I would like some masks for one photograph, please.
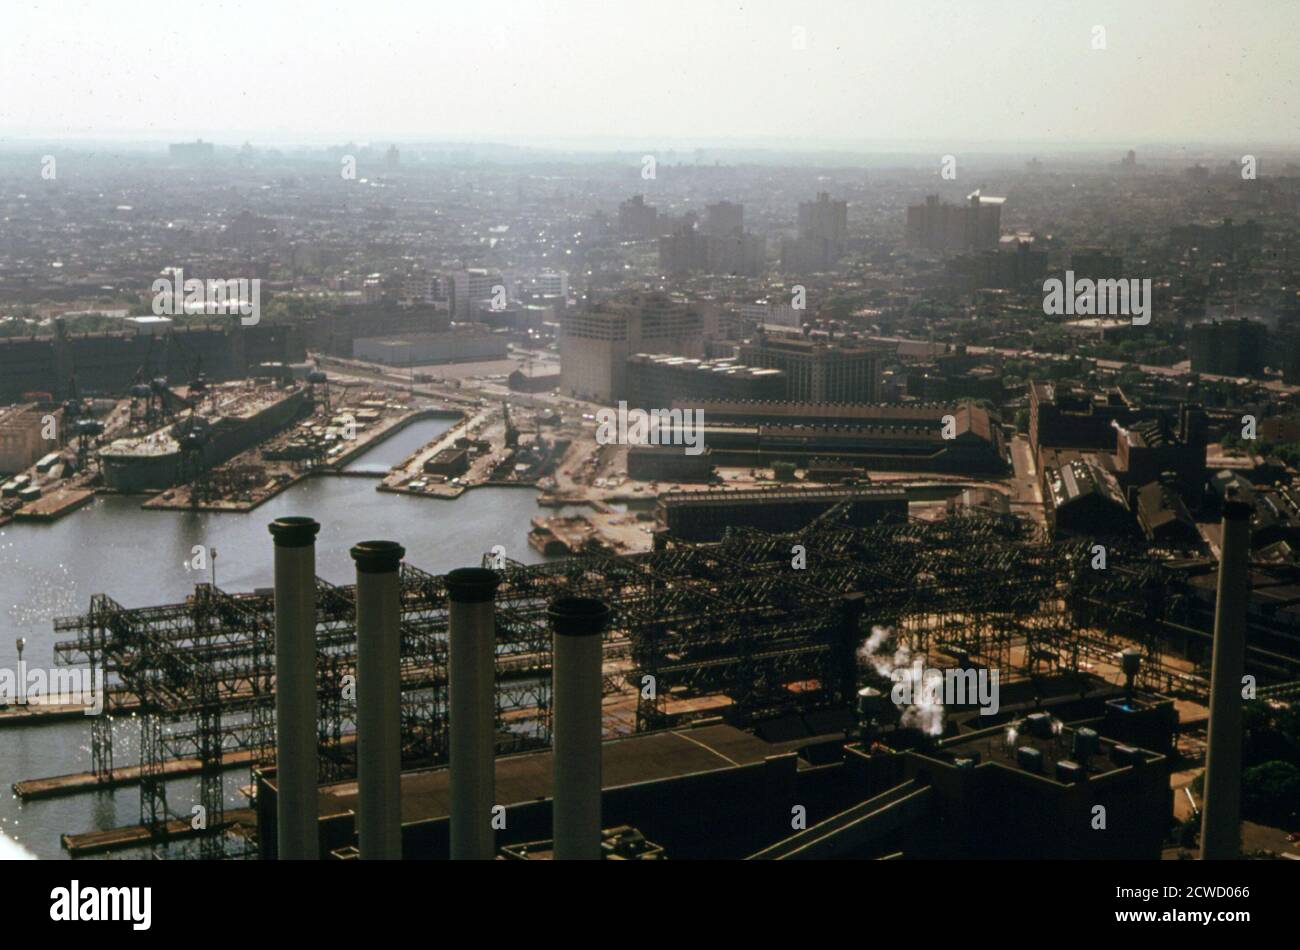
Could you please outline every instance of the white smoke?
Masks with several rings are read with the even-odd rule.
[[[942,673],[936,690],[934,679],[935,670],[925,670],[923,657],[913,657],[912,652],[905,644],[900,644],[891,652],[888,645],[894,634],[893,628],[873,626],[869,637],[858,650],[859,658],[870,663],[879,675],[889,678],[895,685],[891,696],[901,709],[900,725],[919,729],[930,736],[941,736],[943,731],[944,709],[942,698]]]

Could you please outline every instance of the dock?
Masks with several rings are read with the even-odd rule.
[[[0,707],[0,728],[15,726],[39,726],[79,719],[91,715],[95,715],[93,703],[86,702],[84,694],[81,702],[56,703],[44,701],[44,697],[33,697],[23,704],[13,703]],[[117,715],[131,713],[139,710],[139,702],[137,697],[111,690],[102,697],[101,713]],[[69,695],[60,698],[75,698]]]
[[[12,787],[15,795],[23,801],[39,800],[97,791],[108,790],[136,785],[140,782],[143,769],[139,764],[113,769],[108,777],[101,778],[91,771],[15,782]],[[203,767],[198,758],[168,760],[159,767],[164,780],[198,775]],[[257,757],[250,750],[236,750],[222,756],[222,769],[248,768]]]
[[[164,834],[156,837],[148,826],[138,825],[73,834],[61,834],[61,844],[71,857],[82,857],[130,848],[147,846],[161,840],[179,841],[215,832],[214,829],[195,830],[188,819],[174,819],[166,822]],[[253,828],[256,824],[256,812],[251,807],[226,811],[224,820],[219,827],[227,832],[238,827]]]
[[[14,513],[14,520],[19,521],[33,521],[44,522],[53,521],[88,504],[94,499],[96,492],[90,488],[61,488],[50,491],[39,498],[27,503]]]
[[[49,724],[81,718],[90,714],[91,707],[85,704],[37,704],[30,703],[21,705],[10,705],[0,709],[0,728],[16,726],[29,726]]]

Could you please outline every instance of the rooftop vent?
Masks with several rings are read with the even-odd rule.
[[[1056,779],[1061,782],[1071,784],[1084,780],[1086,776],[1086,772],[1083,766],[1076,762],[1068,760],[1061,760],[1056,763]]]
[[[1078,762],[1085,764],[1091,756],[1096,754],[1099,747],[1099,740],[1098,733],[1094,730],[1086,727],[1082,727],[1075,731],[1073,739],[1073,754]]]
[[[1139,765],[1144,761],[1144,757],[1140,749],[1127,745],[1117,744],[1112,750],[1111,757],[1113,762],[1118,765]]]
[[[1043,755],[1039,749],[1028,746],[1017,747],[1017,762],[1020,767],[1030,772],[1041,773],[1043,764]]]
[[[1029,735],[1042,738],[1050,737],[1053,733],[1053,720],[1049,712],[1036,712],[1026,717],[1024,724],[1024,732]]]

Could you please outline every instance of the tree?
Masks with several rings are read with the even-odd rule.
[[[1288,762],[1274,760],[1246,769],[1243,776],[1243,794],[1242,809],[1244,817],[1267,823],[1286,826],[1291,823],[1300,805],[1300,769]]]

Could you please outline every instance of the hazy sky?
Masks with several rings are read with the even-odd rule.
[[[1295,0],[835,0],[716,2],[697,0],[368,0],[345,2],[138,0],[76,2],[0,0],[0,139],[78,137],[169,139],[199,135],[230,144],[443,139],[530,141],[606,138],[620,143],[701,144],[737,139],[786,145],[887,142],[1132,142],[1286,144],[1300,141],[1300,3]],[[1092,49],[1096,26],[1105,28],[1106,50]]]

